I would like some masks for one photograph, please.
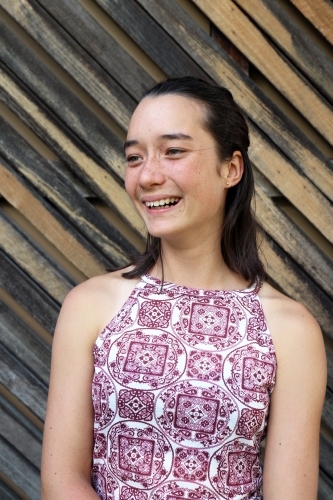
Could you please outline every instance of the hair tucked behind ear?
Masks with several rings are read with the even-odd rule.
[[[194,99],[203,104],[205,109],[204,124],[206,129],[215,139],[221,161],[230,160],[235,151],[240,151],[243,157],[244,165],[244,173],[239,183],[229,189],[227,194],[221,242],[221,250],[224,261],[230,269],[240,275],[252,284],[256,281],[260,283],[265,279],[265,270],[258,253],[257,233],[259,228],[252,210],[251,204],[254,194],[254,182],[251,164],[248,156],[249,138],[248,127],[243,114],[233,99],[231,92],[226,88],[211,84],[194,77],[184,77],[180,78],[171,78],[159,83],[146,93],[143,97],[155,97],[168,94],[173,94]],[[155,237],[148,234],[145,251],[133,260],[134,269],[122,274],[126,278],[139,277],[149,271],[157,261],[161,261],[163,267],[160,238]]]

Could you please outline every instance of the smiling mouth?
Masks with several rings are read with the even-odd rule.
[[[156,209],[166,208],[172,206],[174,206],[179,202],[180,198],[178,197],[169,197],[171,198],[167,198],[154,201],[148,201],[144,202],[147,208],[152,209]]]

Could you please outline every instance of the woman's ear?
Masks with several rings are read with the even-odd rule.
[[[229,188],[234,186],[234,185],[238,184],[242,177],[244,170],[244,162],[242,154],[240,151],[234,151],[231,159],[223,163],[222,170],[221,168],[223,178],[225,179],[225,187]]]

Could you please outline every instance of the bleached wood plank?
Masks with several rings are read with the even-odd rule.
[[[41,198],[29,184],[23,179],[0,157],[0,194],[14,207],[19,211],[57,248],[64,254],[67,259],[71,262],[88,277],[103,274],[107,268],[111,266],[110,262],[97,252],[95,248],[78,233],[60,214],[55,211],[51,205]]]
[[[333,21],[333,10],[332,3],[328,0],[290,0],[302,13],[321,33],[333,46],[333,33],[332,29]]]
[[[212,2],[208,0],[194,0],[194,2],[231,41],[266,77],[314,127],[318,130],[329,143],[333,145],[333,108],[302,76],[285,58],[280,52],[271,45],[261,32],[237,6],[232,0],[219,0],[219,2]]]
[[[263,32],[267,34],[277,45],[311,81],[315,83],[316,86],[332,103],[333,99],[333,63],[313,42],[307,35],[287,14],[275,0],[233,0],[240,7],[253,19]]]

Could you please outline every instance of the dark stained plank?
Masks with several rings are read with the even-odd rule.
[[[279,3],[273,0],[234,0],[237,5],[241,7],[274,42],[315,85],[332,103],[333,100],[333,63],[312,41],[280,6]]]
[[[300,11],[321,33],[333,46],[333,34],[332,30],[333,20],[333,10],[332,3],[328,0],[290,0]]]
[[[120,46],[118,42],[109,35],[104,29],[81,5],[77,0],[58,0],[55,2],[52,0],[28,0],[32,7],[37,10],[37,4],[41,4],[52,16],[59,23],[60,27],[66,30],[91,57],[94,60],[123,88],[136,100],[140,100],[143,92],[154,85],[155,81],[128,53],[125,49]],[[41,16],[45,16],[40,9]]]
[[[333,391],[328,388],[327,387],[325,399],[322,416],[322,420],[333,432]]]
[[[20,498],[0,480],[0,496],[1,500],[20,500]]]
[[[4,159],[0,157],[0,193],[6,200],[26,217],[43,235],[63,253],[65,257],[79,269],[88,277],[104,273],[106,269],[112,266],[111,262],[106,259],[77,231],[45,200],[21,177],[12,169]]]
[[[255,201],[256,213],[263,228],[272,239],[276,241],[311,278],[333,301],[333,291],[332,287],[333,275],[333,262],[315,244],[309,237],[307,237],[297,225],[275,205],[273,200],[267,196],[260,186],[256,184],[256,199]]]
[[[265,38],[261,32],[232,0],[219,0],[219,2],[212,2],[208,0],[194,0],[194,2],[230,40],[289,101],[322,135],[329,143],[333,144],[332,127],[333,129],[332,107],[312,86],[286,58]]]
[[[13,222],[8,218],[4,212],[0,208],[0,248],[9,255],[16,263],[20,267],[50,295],[55,300],[59,303],[62,303],[66,295],[76,284],[46,253]]]
[[[107,169],[122,180],[124,175],[124,157],[122,141],[88,108],[82,102],[53,72],[46,67],[43,63],[5,24],[0,22],[0,59],[31,91],[35,93],[46,106],[78,136],[80,140],[100,158]]]
[[[33,184],[36,189],[54,205],[71,224],[75,227],[109,260],[118,266],[125,265],[128,260],[125,253],[134,255],[136,250],[120,233],[120,232],[95,209],[91,205],[59,171],[49,162],[44,159],[4,120],[0,118],[0,153],[10,163],[26,178]]]
[[[266,134],[270,137],[273,143],[283,150],[285,154],[329,199],[333,201],[333,170],[328,160],[306,137],[254,83],[223,51],[184,11],[175,0],[165,0],[163,4],[148,0],[136,0],[183,49],[188,55],[194,59],[211,78],[219,84],[231,89],[237,102],[255,124]],[[279,161],[279,155],[275,148],[270,148],[272,156],[276,158],[275,164]],[[261,142],[265,140],[261,131]],[[158,40],[151,40],[151,43],[158,43]],[[253,144],[257,141],[254,137]],[[279,185],[275,185],[280,189]]]
[[[51,333],[53,332],[61,305],[56,302],[48,295],[27,275],[0,249],[0,284],[6,291],[10,295],[27,311],[47,330]]]
[[[0,395],[0,435],[6,439],[15,449],[25,456],[26,459],[38,469],[40,469],[41,457],[42,433],[35,428],[27,419],[4,398]]]
[[[40,379],[47,386],[49,382],[51,355],[51,348],[30,328],[21,320],[4,304],[0,301],[0,335],[1,343],[24,365]]]
[[[11,0],[1,0],[0,5],[59,63],[99,104],[105,111],[111,115],[120,126],[126,129],[129,119],[135,106],[135,100],[89,56],[86,52],[38,3],[27,0],[22,0],[18,3]]]
[[[327,476],[332,480],[333,480],[332,458],[333,456],[333,442],[325,435],[321,432],[320,441],[320,467]]]
[[[0,468],[8,478],[12,480],[18,487],[26,493],[31,500],[40,500],[40,482],[38,469],[31,464],[26,458],[13,447],[4,438],[0,436]]]
[[[292,259],[291,260],[267,234],[262,240],[261,249],[264,257],[264,261],[268,275],[278,286],[284,293],[301,303],[312,313],[319,323],[324,333],[333,340],[332,323],[333,325],[333,311],[332,302],[322,291],[301,269]]]
[[[29,370],[17,360],[18,359],[0,343],[0,383],[15,396],[33,413],[41,420],[44,421],[45,417],[47,393],[47,386]]]
[[[98,158],[74,136],[70,130],[40,102],[38,98],[23,85],[4,65],[0,63],[0,99],[16,113],[58,156],[74,170],[77,174],[97,195],[117,212],[133,230],[139,234],[143,232],[142,222],[125,191],[125,190],[103,166]]]
[[[318,495],[318,499],[316,500],[332,500],[333,485],[333,481],[321,468],[319,471],[319,480]]]
[[[210,79],[207,75],[194,60],[189,57],[172,39],[167,33],[160,28],[153,18],[148,15],[134,0],[126,0],[126,2],[118,2],[114,0],[95,0],[105,11],[140,47],[169,77],[187,76],[189,75],[205,79]],[[154,43],[157,39],[159,43]]]

